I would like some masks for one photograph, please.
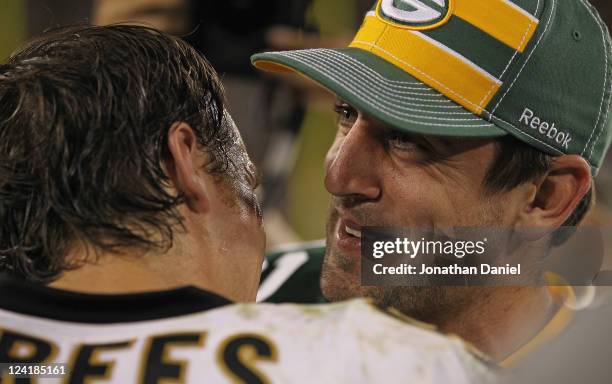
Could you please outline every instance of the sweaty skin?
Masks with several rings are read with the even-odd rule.
[[[332,302],[360,296],[372,297],[378,305],[385,307],[392,306],[415,318],[438,325],[442,330],[459,334],[493,356],[500,358],[520,345],[546,322],[548,311],[541,308],[553,308],[554,304],[546,288],[470,287],[377,287],[360,286],[360,239],[348,233],[346,229],[358,230],[364,226],[445,227],[466,226],[515,226],[526,201],[536,192],[533,184],[525,184],[507,192],[489,193],[483,188],[483,181],[495,155],[495,145],[492,139],[464,139],[440,137],[425,137],[399,133],[362,114],[344,102],[338,102],[336,109],[339,115],[337,136],[327,155],[325,186],[332,195],[327,226],[327,245],[321,283],[324,295]],[[512,341],[504,339],[497,334],[501,328],[514,335]],[[497,321],[484,324],[471,314],[478,314],[478,318]],[[533,316],[533,313],[545,313],[543,317]]]

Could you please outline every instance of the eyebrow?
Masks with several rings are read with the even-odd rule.
[[[442,136],[429,136],[440,142],[447,147],[453,147],[453,142],[449,138]]]

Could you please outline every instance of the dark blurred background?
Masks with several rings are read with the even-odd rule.
[[[26,39],[55,26],[78,23],[106,24],[124,22],[144,24],[181,36],[206,56],[221,75],[226,89],[231,112],[246,141],[249,152],[264,174],[264,180],[260,193],[265,208],[266,224],[270,248],[283,243],[324,238],[325,213],[329,197],[323,187],[323,158],[335,134],[334,115],[332,111],[333,97],[299,77],[280,78],[259,73],[250,66],[249,55],[266,50],[283,50],[313,47],[341,47],[347,45],[365,13],[375,0],[235,0],[213,1],[177,0],[0,0],[0,63]],[[597,181],[598,206],[588,217],[587,224],[612,226],[612,163],[609,157]],[[592,0],[592,4],[596,6],[608,24],[612,23],[612,5],[609,0]],[[607,255],[605,268],[612,269],[612,255]],[[611,240],[606,249],[612,249]]]

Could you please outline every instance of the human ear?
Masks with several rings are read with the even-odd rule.
[[[553,159],[551,169],[537,181],[535,191],[519,216],[519,225],[526,227],[542,227],[553,229],[560,227],[567,220],[591,187],[592,179],[589,164],[582,157],[575,155],[563,155]]]
[[[168,156],[163,160],[162,165],[164,171],[173,184],[177,191],[184,196],[187,207],[194,212],[202,213],[207,211],[209,207],[209,200],[205,183],[198,174],[198,167],[200,155],[197,143],[197,138],[193,130],[190,125],[184,122],[176,122],[170,127],[167,137],[167,150]]]

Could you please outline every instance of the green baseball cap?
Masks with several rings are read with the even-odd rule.
[[[349,47],[337,49],[313,49],[255,54],[251,59],[255,67],[270,71],[297,72],[315,81],[365,113],[396,129],[421,134],[466,137],[494,137],[509,134],[551,155],[577,154],[588,160],[594,175],[598,172],[611,141],[610,110],[612,74],[612,47],[609,32],[595,9],[585,0],[379,0],[369,12]]]

